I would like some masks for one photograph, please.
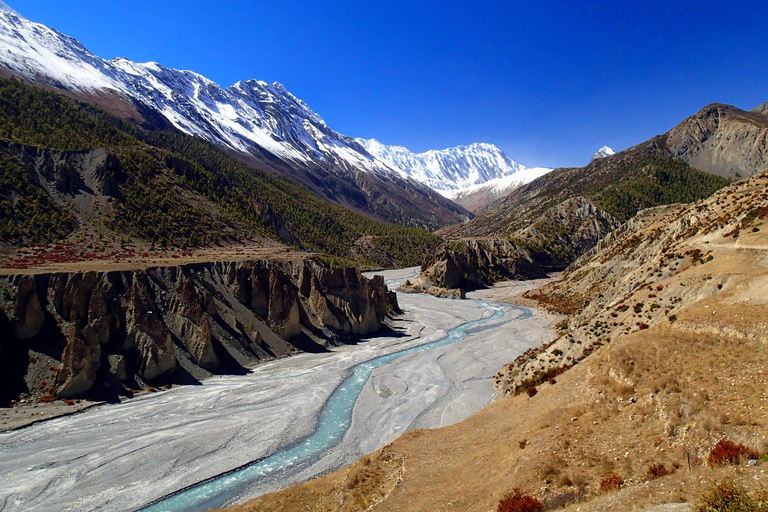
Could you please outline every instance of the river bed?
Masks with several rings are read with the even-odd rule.
[[[395,331],[323,354],[303,354],[259,365],[248,375],[211,378],[199,386],[180,387],[113,405],[107,405],[0,435],[0,510],[135,510],[175,491],[272,454],[306,439],[315,430],[321,409],[354,366],[383,355],[441,340],[453,327],[493,315],[495,310],[477,300],[456,301],[428,296],[399,294],[398,299],[406,313],[392,325]],[[549,317],[537,311],[508,305],[494,305],[504,314],[467,330],[466,337],[449,345],[408,354],[372,371],[354,405],[348,427],[339,443],[306,461],[237,488],[237,493],[222,503],[238,502],[316,476],[351,462],[413,428],[434,428],[462,420],[492,400],[492,375],[526,349],[553,339]],[[417,268],[383,272],[390,288],[416,273]]]

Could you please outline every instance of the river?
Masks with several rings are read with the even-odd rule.
[[[398,295],[406,314],[395,323],[393,332],[323,354],[304,354],[260,365],[249,375],[212,378],[198,386],[180,387],[114,405],[108,405],[0,435],[0,510],[135,510],[183,488],[189,490],[155,504],[151,510],[199,510],[245,500],[340,467],[381,446],[406,430],[419,427],[438,427],[462,420],[492,399],[491,375],[521,352],[551,339],[548,317],[519,307],[488,304],[480,300],[454,301],[422,295]],[[416,269],[383,272],[390,288],[414,274]],[[244,469],[198,486],[192,485],[245,465]]]

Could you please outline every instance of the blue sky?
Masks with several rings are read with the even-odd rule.
[[[477,142],[492,142],[524,165],[559,166],[583,165],[602,144],[621,150],[664,132],[708,103],[718,101],[749,109],[768,100],[768,2],[580,1],[412,1],[353,2],[289,0],[271,1],[176,1],[8,0],[8,4],[24,16],[73,36],[104,59],[119,56],[141,62],[156,61],[166,66],[197,71],[225,87],[245,78],[280,82],[324,118],[331,128],[350,136],[371,138],[421,151]]]

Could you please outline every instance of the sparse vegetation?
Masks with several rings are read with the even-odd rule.
[[[730,481],[725,481],[715,485],[698,500],[696,504],[696,512],[768,512],[768,498],[764,494],[756,499],[749,494],[746,489]]]
[[[760,459],[760,454],[757,450],[748,447],[742,444],[738,444],[724,438],[719,441],[711,450],[708,457],[708,463],[710,466],[723,465],[737,465],[749,459]]]
[[[536,498],[525,493],[517,487],[510,493],[504,496],[499,502],[497,512],[540,512],[544,510],[544,505]]]
[[[600,481],[599,488],[601,492],[607,492],[619,490],[624,484],[624,479],[616,473],[613,473],[608,476]]]
[[[654,479],[663,477],[674,473],[674,468],[668,469],[664,463],[654,463],[656,464],[651,464],[648,468],[647,474],[650,479]]]

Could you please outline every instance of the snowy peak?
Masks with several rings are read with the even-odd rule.
[[[17,16],[19,16],[19,15],[16,11],[11,8],[6,4],[4,2],[0,1],[0,11],[4,11],[8,12]]]
[[[493,144],[478,143],[441,150],[432,150],[422,153],[415,153],[402,146],[393,146],[385,145],[374,139],[356,139],[366,150],[377,159],[399,170],[402,175],[414,179],[447,196],[447,192],[462,189],[514,174],[525,169],[521,164],[511,159],[501,150]]]
[[[598,159],[606,158],[607,157],[615,154],[615,153],[611,148],[607,146],[603,146],[595,153],[591,159],[591,161]]]
[[[177,128],[188,134],[198,136],[241,152],[261,154],[265,151],[292,165],[319,165],[323,167],[338,165],[346,169],[353,167],[378,174],[387,174],[395,171],[376,164],[367,152],[347,148],[350,139],[329,129],[323,120],[277,82],[270,84],[255,80],[239,82],[226,90],[197,72],[167,68],[156,62],[136,63],[124,58],[117,58],[107,61],[92,54],[76,40],[38,23],[32,22],[10,12],[0,10],[0,47],[7,49],[0,56],[0,66],[32,83],[44,82],[54,87],[88,95],[107,90],[115,91],[126,98],[160,112]]]
[[[32,83],[37,83],[40,78],[52,86],[76,90],[115,89],[114,80],[110,77],[107,63],[91,53],[76,40],[46,26],[27,20],[5,5],[0,10],[0,48],[3,49],[0,66]]]
[[[293,168],[319,168],[347,175],[361,170],[384,179],[412,179],[437,191],[457,190],[513,174],[525,168],[492,144],[478,144],[416,154],[403,147],[383,145],[374,140],[353,139],[330,129],[323,119],[277,81],[271,84],[258,80],[240,81],[226,89],[196,72],[167,68],[156,62],[136,63],[124,58],[103,59],[91,53],[76,40],[48,27],[24,19],[0,1],[0,67],[32,83],[43,82],[51,86],[87,96],[107,91],[159,112],[179,130],[229,148],[256,156],[272,155]]]
[[[484,183],[457,190],[448,191],[445,195],[455,202],[463,206],[473,213],[478,213],[500,198],[507,195],[517,188],[531,182],[553,170],[549,168],[535,167],[537,168],[526,168],[515,173],[488,181]]]

